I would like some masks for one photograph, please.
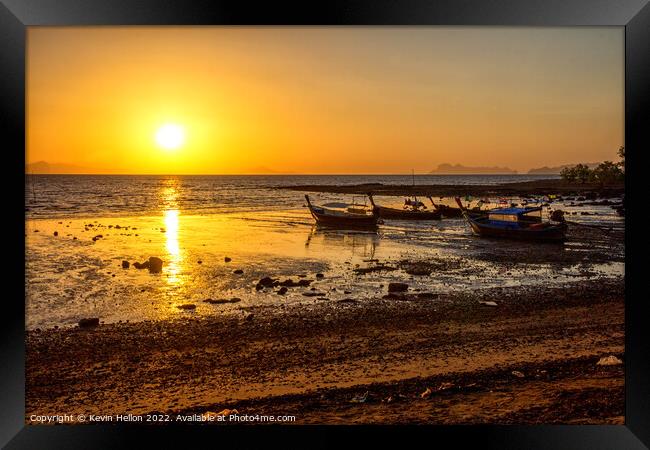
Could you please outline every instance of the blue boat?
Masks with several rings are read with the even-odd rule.
[[[486,215],[471,215],[462,205],[460,199],[456,197],[456,201],[463,212],[463,215],[474,233],[480,236],[488,237],[536,241],[561,242],[566,238],[567,224],[563,221],[554,223],[542,220],[542,207],[517,208],[513,207],[489,210]]]

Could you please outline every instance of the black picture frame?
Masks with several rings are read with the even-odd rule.
[[[8,448],[102,448],[128,447],[137,438],[145,438],[149,444],[160,442],[167,448],[181,442],[188,448],[196,438],[221,445],[250,445],[250,439],[264,438],[264,447],[276,442],[284,446],[321,447],[333,445],[335,440],[349,440],[352,434],[388,445],[407,445],[422,442],[438,447],[459,446],[472,442],[484,448],[521,449],[563,448],[582,449],[645,448],[650,445],[650,350],[644,308],[647,297],[641,288],[644,250],[637,245],[643,240],[639,207],[642,197],[640,187],[643,151],[649,149],[646,129],[649,123],[650,51],[650,7],[647,0],[412,0],[406,1],[377,0],[294,2],[182,0],[0,0],[0,123],[6,185],[4,191],[6,240],[12,244],[3,259],[7,262],[3,274],[6,284],[2,313],[0,344],[2,348],[0,443]],[[17,191],[25,171],[25,122],[26,26],[100,25],[237,25],[466,25],[533,26],[625,26],[625,140],[627,164],[626,199],[629,205],[626,223],[626,347],[625,354],[626,386],[625,426],[551,426],[352,427],[282,427],[270,426],[250,428],[191,426],[154,427],[119,425],[53,426],[25,426],[25,405],[24,341],[25,331],[23,302],[25,267],[19,263],[24,256],[24,197]]]

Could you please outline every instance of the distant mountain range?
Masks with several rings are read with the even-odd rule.
[[[483,167],[479,166],[475,167],[465,166],[458,164],[453,165],[446,163],[438,165],[437,169],[432,170],[429,174],[516,174],[516,171],[507,167]]]
[[[530,174],[560,174],[561,170],[568,167],[572,167],[578,164],[566,164],[564,165],[551,167],[543,166],[545,167],[531,169],[526,173]],[[589,168],[593,168],[599,165],[601,163],[585,163]]]
[[[92,173],[92,170],[79,166],[65,164],[49,163],[45,161],[37,161],[39,162],[31,163],[26,165],[26,173],[31,174],[83,174]]]

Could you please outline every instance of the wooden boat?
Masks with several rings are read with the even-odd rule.
[[[304,195],[306,200],[311,214],[319,225],[328,227],[345,228],[373,228],[377,227],[379,216],[378,212],[373,210],[369,213],[366,211],[361,212],[360,210],[348,211],[339,210],[313,205],[312,204],[308,195]]]
[[[461,205],[460,198],[455,198],[473,232],[479,236],[501,238],[536,241],[559,242],[565,240],[567,228],[566,222],[550,223],[541,220],[542,207],[524,208],[506,208],[489,210],[487,215],[473,216]],[[529,215],[538,211],[539,215]]]
[[[434,210],[430,211],[425,209],[426,207],[416,200],[413,205],[406,205],[407,209],[402,209],[379,206],[375,204],[372,195],[368,194],[369,198],[374,210],[378,212],[379,216],[384,219],[409,220],[440,220],[442,216],[440,211]]]
[[[431,196],[428,196],[429,199],[436,210],[440,211],[443,217],[449,218],[453,218],[462,217],[462,210],[448,205],[436,204]]]

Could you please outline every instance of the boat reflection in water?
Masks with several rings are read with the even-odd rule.
[[[345,251],[349,251],[351,256],[367,258],[374,258],[375,252],[380,241],[380,236],[377,230],[347,230],[324,227],[317,225],[313,225],[305,243],[305,248],[314,247],[321,247],[327,250],[339,253]]]

